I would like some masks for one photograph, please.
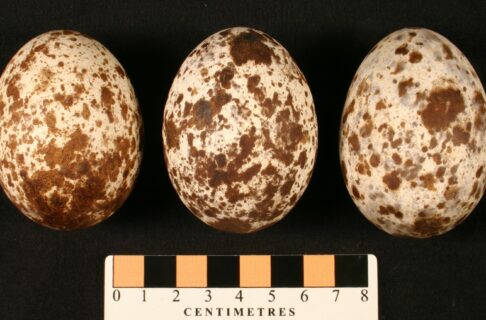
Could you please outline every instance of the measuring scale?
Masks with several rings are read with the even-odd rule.
[[[251,255],[229,256],[186,255],[168,256],[135,256],[116,255],[107,257],[105,261],[104,320],[135,319],[139,320],[220,319],[281,319],[310,320],[324,319],[337,320],[378,320],[377,261],[375,255]]]

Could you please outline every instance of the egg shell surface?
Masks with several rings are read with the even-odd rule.
[[[349,89],[342,117],[340,137],[340,154],[341,166],[348,191],[361,212],[376,226],[393,235],[423,238],[445,233],[464,221],[481,199],[485,189],[486,141],[485,128],[486,122],[485,93],[477,74],[462,52],[446,38],[431,30],[419,28],[397,30],[383,39],[371,50],[358,69]]]
[[[142,121],[134,91],[124,70],[115,57],[99,42],[75,31],[59,30],[41,34],[24,45],[13,57],[0,78],[0,183],[7,196],[22,213],[37,223],[50,228],[68,230],[91,226],[109,217],[125,200],[131,191],[141,160],[141,139]]]
[[[208,225],[227,232],[244,233],[253,232],[269,226],[282,219],[292,208],[301,196],[309,182],[315,161],[317,146],[317,123],[312,97],[305,78],[285,48],[265,33],[249,28],[237,27],[218,32],[205,40],[193,50],[183,63],[173,82],[164,111],[163,137],[166,163],[170,178],[180,198],[192,213]]]

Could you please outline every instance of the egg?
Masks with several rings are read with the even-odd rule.
[[[452,229],[465,220],[478,203],[485,190],[486,141],[485,128],[486,122],[485,93],[477,74],[462,52],[446,38],[431,30],[416,28],[398,30],[383,39],[374,47],[361,64],[349,89],[343,113],[340,134],[340,154],[341,166],[347,188],[354,202],[365,217],[379,228],[393,235],[423,238],[442,234]]]
[[[93,39],[74,31],[60,30],[42,34],[29,41],[13,57],[0,78],[0,183],[7,196],[22,213],[33,221],[50,228],[68,230],[91,226],[105,219],[121,206],[131,191],[141,160],[141,136],[142,122],[134,91],[124,70],[115,57],[102,45]]]
[[[169,176],[175,189],[183,202],[195,216],[210,226],[223,231],[238,233],[249,233],[265,228],[279,221],[291,210],[303,193],[309,182],[315,161],[317,146],[317,123],[312,97],[304,76],[284,47],[265,33],[250,28],[236,27],[215,33],[198,45],[184,61],[172,84],[164,110],[163,135],[165,158]]]

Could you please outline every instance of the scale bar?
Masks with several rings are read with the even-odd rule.
[[[362,255],[252,255],[230,256],[181,255],[165,256],[135,256],[115,255],[113,266],[113,288],[229,288],[233,287],[250,288],[280,288],[343,287],[368,287],[368,255]]]

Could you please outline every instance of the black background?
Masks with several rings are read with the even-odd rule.
[[[97,1],[89,2],[53,1],[0,1],[0,68],[4,68],[11,56],[26,42],[36,35],[52,29],[69,28],[91,35],[106,46],[121,62],[131,79],[141,106],[145,126],[144,157],[139,178],[129,199],[113,217],[93,228],[71,232],[58,232],[38,226],[21,215],[1,192],[0,199],[0,319],[101,319],[103,312],[103,264],[105,256],[111,254],[215,254],[372,253],[379,257],[380,319],[486,319],[486,201],[482,201],[469,218],[459,227],[445,235],[427,240],[394,238],[377,229],[362,216],[354,205],[343,184],[338,161],[338,128],[346,93],[354,73],[369,49],[390,32],[406,26],[420,26],[432,29],[446,36],[465,53],[482,79],[486,79],[486,2],[482,1],[328,1],[180,1],[141,2],[135,1]],[[314,175],[306,192],[293,211],[282,221],[269,229],[250,235],[225,234],[208,227],[191,215],[178,198],[169,181],[163,161],[161,145],[161,120],[166,97],[172,80],[187,54],[206,37],[221,29],[240,25],[250,26],[267,32],[286,47],[306,76],[313,93],[319,124],[319,152]]]

